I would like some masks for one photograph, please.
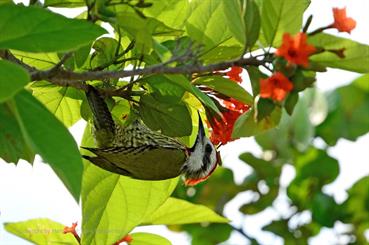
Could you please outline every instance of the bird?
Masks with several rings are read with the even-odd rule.
[[[81,155],[81,156],[100,168],[118,174],[141,180],[163,180],[172,178],[183,175],[185,185],[192,186],[197,184],[207,179],[221,162],[219,153],[216,148],[205,134],[204,125],[198,112],[199,120],[198,131],[195,142],[192,147],[189,148],[175,139],[153,130],[147,127],[144,123],[137,119],[127,126],[123,126],[113,120],[112,116],[103,97],[95,87],[88,84],[86,94],[87,100],[92,112],[93,132],[97,147],[80,147],[91,152],[96,156]]]

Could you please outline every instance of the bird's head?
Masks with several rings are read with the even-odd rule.
[[[217,165],[221,162],[219,153],[207,136],[206,138],[204,127],[200,115],[199,116],[199,128],[196,140],[193,146],[188,149],[188,157],[186,161],[182,167],[181,171],[185,178],[185,184],[191,186],[195,185],[207,179],[212,173],[215,169]]]

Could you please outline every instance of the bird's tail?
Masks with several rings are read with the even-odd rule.
[[[111,142],[114,135],[115,129],[115,124],[106,103],[101,95],[96,88],[88,84],[88,89],[86,93],[87,100],[92,112],[93,117],[94,131],[95,136],[98,146],[108,146]]]

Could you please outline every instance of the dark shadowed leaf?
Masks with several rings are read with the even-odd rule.
[[[258,5],[256,4],[254,0],[247,0],[246,3],[246,9],[244,15],[244,19],[246,30],[246,41],[247,39],[246,46],[248,48],[252,48],[259,36],[260,30],[261,25],[260,12]]]
[[[142,118],[145,124],[153,130],[161,130],[162,133],[171,136],[183,136],[190,135],[192,131],[192,120],[189,112],[186,105],[183,102],[173,103],[172,104],[159,101],[154,96],[150,95],[141,96],[140,103],[139,111]]]
[[[229,97],[231,97],[243,103],[248,105],[252,105],[253,101],[253,99],[251,95],[242,87],[237,83],[229,79],[221,77],[222,76],[204,76],[206,77],[201,77],[195,80],[194,83],[196,85],[203,85],[211,89]]]
[[[11,110],[11,106],[6,103],[2,103],[4,104],[0,104],[0,139],[0,157],[7,162],[17,163],[19,159],[23,159],[31,163],[32,163],[34,159],[34,155],[31,150],[31,147],[26,143],[24,139],[20,128],[16,119]]]

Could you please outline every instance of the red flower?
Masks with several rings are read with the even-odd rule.
[[[226,74],[229,78],[230,79],[236,82],[241,83],[242,81],[242,79],[240,75],[242,73],[243,69],[242,67],[234,66],[232,66],[230,72],[229,70]]]
[[[77,223],[76,221],[74,224],[73,222],[71,227],[65,226],[63,232],[65,234],[70,233],[75,237],[78,242],[80,242],[80,238],[76,231],[76,228],[78,224]]]
[[[128,244],[132,242],[133,240],[132,236],[128,234],[121,239],[114,243],[114,245],[119,245],[121,243],[126,242]]]
[[[341,32],[345,32],[350,33],[356,26],[356,21],[352,18],[346,16],[346,7],[341,9],[337,8],[333,8],[334,21],[333,26],[335,28],[339,31]]]
[[[283,36],[283,40],[282,44],[277,50],[275,54],[278,56],[282,56],[283,57],[290,63],[303,66],[306,67],[308,66],[308,60],[309,56],[313,54],[316,50],[316,48],[312,45],[307,44],[307,35],[301,32],[292,37],[289,33],[285,33]]]
[[[276,72],[270,77],[266,79],[261,79],[260,82],[260,97],[265,98],[272,98],[272,99],[277,101],[281,101],[286,97],[287,93],[293,89],[293,85],[284,74],[280,72]]]
[[[220,145],[218,144],[224,145],[229,142],[233,140],[231,136],[232,135],[233,127],[235,122],[242,113],[246,112],[249,108],[249,106],[242,103],[232,98],[228,99],[230,100],[225,100],[221,101],[228,110],[222,113],[223,118],[220,120],[213,118],[211,123],[212,127],[212,131],[210,139],[214,145]]]

